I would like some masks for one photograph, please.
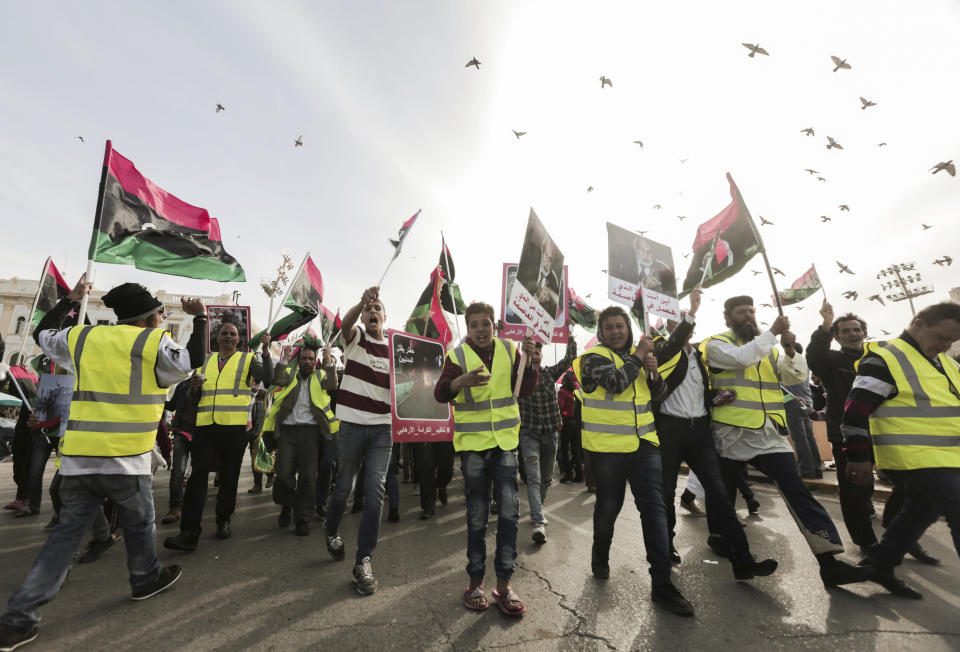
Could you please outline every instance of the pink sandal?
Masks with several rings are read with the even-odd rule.
[[[506,593],[502,594],[495,589],[492,591],[492,595],[496,601],[501,611],[505,614],[511,616],[519,616],[526,612],[526,606],[512,588],[509,588]],[[520,605],[518,609],[510,609],[510,602],[517,603]]]
[[[482,612],[489,608],[489,603],[486,597],[483,585],[478,586],[473,588],[467,587],[464,593],[464,606],[469,609]],[[470,601],[476,601],[478,600],[481,602],[473,603]]]

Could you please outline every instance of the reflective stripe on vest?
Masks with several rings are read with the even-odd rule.
[[[248,383],[249,371],[254,358],[251,352],[234,352],[225,363],[221,371],[217,353],[209,354],[202,369],[205,380],[201,390],[201,395],[197,410],[197,426],[217,425],[246,425],[252,389]]]
[[[955,362],[943,354],[937,356],[945,373],[941,372],[913,346],[900,337],[886,343],[872,351],[884,360],[894,380],[898,392],[896,396],[886,400],[874,411],[869,420],[871,436],[877,466],[882,469],[899,470],[944,467],[960,468],[960,370]]]
[[[777,371],[778,348],[774,347],[766,357],[748,368],[714,371],[708,356],[708,342],[715,339],[739,346],[732,334],[728,332],[707,338],[699,346],[708,370],[711,386],[715,391],[730,390],[736,392],[736,398],[731,402],[722,406],[711,407],[711,417],[714,422],[746,428],[757,429],[763,428],[767,417],[782,427],[786,427],[786,415],[784,407],[784,398]]]
[[[659,374],[666,380],[675,370],[681,358],[683,351],[681,350],[676,353],[671,359],[658,367]]]
[[[628,389],[617,395],[599,385],[590,393],[583,392],[581,413],[582,427],[582,447],[597,452],[633,452],[639,448],[639,439],[644,439],[656,445],[660,445],[650,404],[650,393],[645,374],[642,370]],[[583,381],[581,370],[582,360],[589,355],[598,355],[613,362],[617,370],[624,366],[621,357],[605,346],[597,345],[573,361],[574,373],[582,387]]]
[[[72,327],[67,337],[70,354],[75,370],[73,395],[62,448],[63,455],[93,457],[121,457],[141,455],[152,450],[168,389],[157,385],[155,370],[160,341],[164,334],[163,329],[150,329],[128,325]]]
[[[516,354],[511,341],[497,337],[494,342],[491,378],[487,385],[462,388],[453,400],[454,416],[454,446],[456,450],[485,450],[496,447],[506,450],[516,449],[519,443],[519,430],[520,422],[519,409],[512,387],[512,370]],[[462,344],[447,353],[447,357],[457,363],[464,374],[484,364],[470,345]]]
[[[326,372],[322,369],[318,369],[311,376],[309,388],[312,404],[321,410],[326,418],[329,429],[331,435],[338,433],[340,423],[330,407],[330,396],[322,386],[322,382]],[[299,385],[299,375],[294,373],[293,378],[275,397],[272,405],[266,416],[262,430],[266,432],[275,431],[276,425],[276,418],[280,407],[287,395]]]

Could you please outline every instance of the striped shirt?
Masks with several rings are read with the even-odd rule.
[[[345,366],[343,378],[337,394],[336,416],[339,420],[362,425],[376,425],[391,424],[389,364],[389,346],[386,339],[378,341],[369,339],[362,328],[357,326],[357,336],[346,347],[344,353]]]

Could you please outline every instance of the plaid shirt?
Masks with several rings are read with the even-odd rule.
[[[575,343],[572,347],[568,346],[565,357],[551,367],[541,367],[537,384],[532,394],[527,397],[520,397],[518,401],[521,423],[521,430],[540,430],[550,432],[558,431],[561,426],[561,417],[558,405],[556,382],[570,367],[573,359],[576,355]]]

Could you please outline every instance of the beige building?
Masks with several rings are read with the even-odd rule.
[[[15,278],[0,280],[0,332],[6,344],[6,350],[3,361],[8,363],[20,352],[22,344],[25,359],[29,359],[40,352],[32,337],[31,310],[40,281]],[[181,295],[175,295],[161,290],[155,295],[163,303],[169,315],[163,325],[177,343],[186,344],[192,331],[192,318],[183,312],[180,303]],[[115,324],[116,317],[113,311],[103,305],[101,298],[107,291],[93,290],[88,303],[88,311],[89,319],[92,324]],[[231,295],[223,294],[217,296],[204,296],[199,297],[206,305],[232,305]]]

